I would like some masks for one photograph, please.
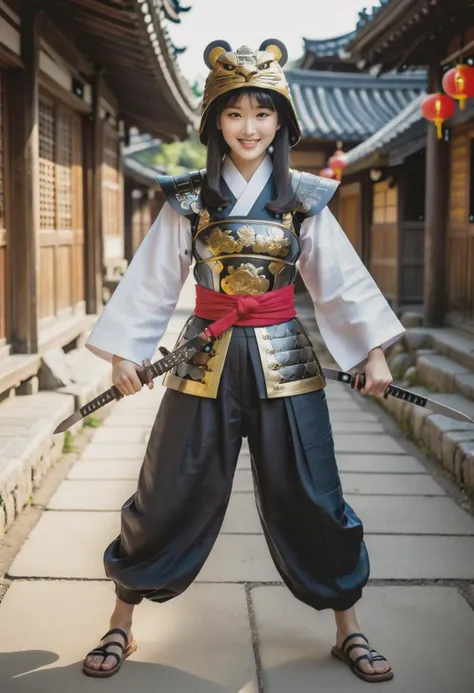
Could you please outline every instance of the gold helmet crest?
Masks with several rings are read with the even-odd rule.
[[[233,90],[252,87],[278,92],[285,98],[289,106],[290,116],[289,131],[290,145],[294,146],[301,137],[301,131],[288,84],[282,68],[287,61],[287,50],[283,43],[276,39],[268,39],[262,43],[257,51],[253,51],[248,46],[243,46],[234,52],[229,43],[223,40],[214,41],[207,46],[204,52],[204,61],[211,71],[207,78],[203,97],[201,122],[199,131],[201,142],[207,145],[208,135],[208,114],[210,105],[220,95]]]

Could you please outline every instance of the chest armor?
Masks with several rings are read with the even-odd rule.
[[[238,296],[258,296],[294,283],[297,275],[296,264],[300,254],[299,232],[301,222],[307,212],[316,212],[316,205],[325,205],[329,190],[324,179],[295,172],[293,182],[296,192],[300,192],[300,204],[293,210],[283,214],[275,214],[265,208],[266,202],[274,197],[271,180],[248,215],[244,217],[230,216],[232,206],[208,209],[202,205],[200,198],[201,171],[180,177],[170,177],[160,180],[165,196],[174,209],[190,219],[193,237],[194,275],[197,283],[208,289]],[[271,398],[302,394],[323,388],[326,384],[316,354],[299,320],[294,319],[274,326],[254,327],[257,357],[255,367],[259,396]],[[166,375],[163,385],[190,394],[212,398],[216,397],[232,333],[231,327],[218,338],[209,354],[198,353],[190,362],[180,364]],[[177,341],[179,346],[199,333],[210,323],[192,314]]]
[[[195,227],[193,237],[193,252],[196,264],[194,273],[196,280],[201,286],[216,291],[239,296],[258,296],[294,283],[297,272],[296,263],[300,253],[299,239],[291,213],[280,215],[278,219],[272,218],[270,214],[267,219],[240,218],[230,217],[226,219],[213,220],[210,213],[205,209],[200,212]]]

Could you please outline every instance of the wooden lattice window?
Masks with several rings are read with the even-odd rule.
[[[118,138],[117,132],[106,124],[104,135],[104,153],[103,176],[103,207],[104,213],[103,217],[104,233],[107,236],[119,236],[121,232],[120,217],[120,189],[119,166]]]
[[[397,208],[398,202],[398,192],[397,187],[391,187],[387,181],[385,181],[374,185],[373,208],[373,220],[374,224],[378,224],[393,223],[397,222],[398,216],[398,212]]]
[[[72,131],[71,114],[63,111],[59,111],[57,119],[57,159],[56,163],[57,187],[57,221],[59,229],[72,229]]]
[[[54,105],[51,102],[41,99],[39,103],[39,185],[40,207],[40,229],[56,229],[56,166],[55,162],[56,158],[56,122]]]
[[[39,104],[39,156],[40,230],[69,230],[73,228],[72,219],[72,117],[70,113],[58,107],[42,97]]]

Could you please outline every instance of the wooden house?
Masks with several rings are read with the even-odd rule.
[[[305,39],[305,52],[298,68],[286,72],[303,132],[302,140],[293,150],[291,160],[293,167],[317,173],[327,165],[327,160],[334,153],[338,141],[342,142],[345,152],[370,137],[392,119],[424,90],[425,78],[423,74],[400,75],[388,75],[380,79],[374,75],[361,72],[354,59],[346,53],[345,46],[356,34],[352,33],[340,37],[318,41]],[[343,203],[350,207],[351,202]]]
[[[122,166],[122,144],[131,125],[165,141],[185,138],[195,119],[195,97],[177,69],[166,27],[166,11],[179,11],[179,3],[163,0],[0,0],[0,397],[37,372],[42,354],[54,347],[72,345],[91,324],[88,315],[96,313],[102,305],[104,286],[118,279],[125,262],[124,213],[124,176]]]
[[[428,127],[426,143],[426,156],[424,242],[424,322],[435,327],[446,323],[474,331],[474,99],[469,99],[464,110],[456,109],[456,113],[445,125],[444,137],[438,141],[434,125]],[[474,3],[464,0],[385,0],[382,7],[361,22],[354,36],[346,46],[346,51],[366,69],[376,68],[384,72],[392,70],[405,71],[411,67],[429,66],[428,89],[430,93],[438,91],[444,71],[454,66],[462,58],[472,65],[474,57]]]
[[[406,107],[393,119],[371,137],[350,151],[347,156],[347,164],[339,193],[338,219],[391,305],[398,310],[414,309],[423,303],[423,277],[425,202],[426,139],[427,123],[422,117],[420,109],[423,93]]]

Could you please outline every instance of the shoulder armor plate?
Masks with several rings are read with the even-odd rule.
[[[183,174],[172,176],[158,175],[158,180],[167,201],[175,211],[184,216],[192,216],[199,212],[199,201],[202,183],[203,178],[205,174],[205,169],[197,171],[193,171]]]
[[[301,212],[308,217],[313,216],[322,210],[329,202],[337,189],[339,182],[329,179],[320,177],[310,173],[293,170],[291,170],[291,183],[296,196],[298,205],[295,210]]]

